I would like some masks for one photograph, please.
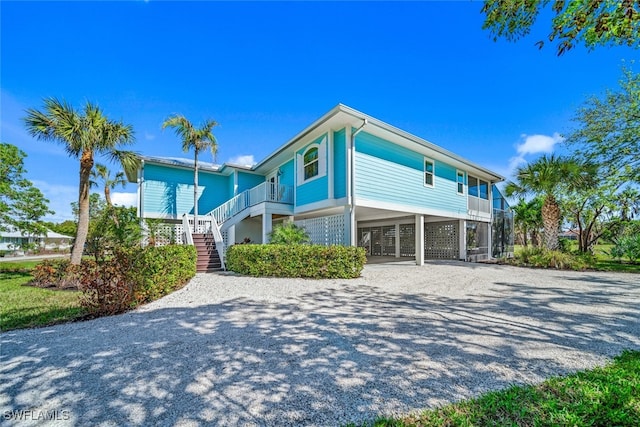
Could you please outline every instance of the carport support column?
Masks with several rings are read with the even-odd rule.
[[[263,215],[262,226],[262,243],[264,244],[269,242],[269,234],[271,233],[272,229],[272,213],[265,212]]]
[[[228,246],[230,246],[236,243],[235,228],[237,226],[233,225],[227,229],[227,242]]]
[[[466,247],[466,220],[459,220],[459,258],[462,262],[467,260]]]
[[[424,215],[415,215],[415,255],[416,265],[420,266],[424,265]]]

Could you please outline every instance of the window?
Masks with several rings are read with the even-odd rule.
[[[479,180],[479,197],[482,199],[488,200],[488,182],[481,180]]]
[[[468,178],[468,192],[469,196],[477,197],[483,199],[488,200],[488,194],[489,190],[488,189],[489,185],[488,182],[469,175]]]
[[[297,152],[295,164],[296,166],[296,179],[295,181],[297,186],[303,185],[326,176],[328,171],[327,162],[327,153],[328,137],[325,135],[308,144],[304,149]]]
[[[434,164],[433,160],[425,159],[424,166],[424,185],[433,187],[434,185]]]
[[[468,181],[468,192],[469,196],[479,197],[478,196],[478,179],[470,175],[469,174]]]
[[[457,190],[458,194],[464,194],[464,172],[460,171],[457,171]]]
[[[305,152],[303,160],[304,164],[304,180],[307,180],[318,175],[319,171],[319,165],[318,148],[314,147]]]

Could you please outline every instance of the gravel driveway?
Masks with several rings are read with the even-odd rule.
[[[84,322],[0,334],[0,424],[6,422],[7,412],[25,410],[28,418],[41,417],[40,421],[14,422],[15,426],[43,424],[42,417],[54,416],[56,425],[158,425],[175,426],[234,425],[333,425],[368,420],[379,414],[406,412],[474,396],[515,383],[539,382],[545,377],[600,365],[624,349],[640,349],[640,275],[625,274],[581,273],[523,269],[492,265],[433,262],[419,268],[408,263],[367,265],[361,278],[353,280],[329,280],[257,279],[224,274],[198,275],[182,290],[128,314]]]

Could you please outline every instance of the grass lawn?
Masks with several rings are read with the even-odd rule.
[[[0,262],[0,331],[5,331],[13,329],[43,326],[60,323],[79,318],[85,314],[79,303],[80,292],[76,291],[42,289],[24,285],[31,280],[30,271],[39,261],[24,261],[22,262]]]
[[[626,351],[607,366],[562,377],[553,378],[534,386],[515,386],[502,391],[488,393],[476,399],[464,401],[414,415],[391,419],[383,418],[376,420],[373,426],[554,426],[640,426],[640,351]]]

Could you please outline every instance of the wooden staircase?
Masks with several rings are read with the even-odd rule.
[[[192,234],[193,242],[197,251],[197,272],[207,272],[222,271],[222,266],[213,236],[209,234]]]

